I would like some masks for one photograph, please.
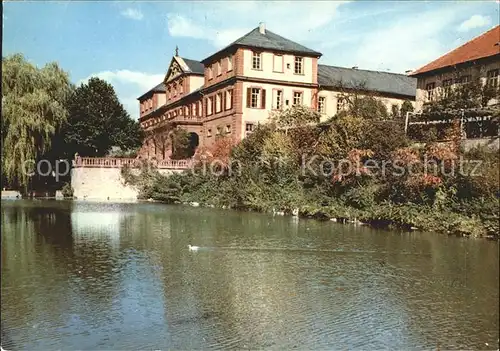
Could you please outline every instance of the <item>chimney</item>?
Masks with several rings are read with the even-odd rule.
[[[358,68],[358,66],[353,66],[352,69],[357,70]]]
[[[264,35],[266,34],[265,29],[265,24],[264,22],[260,22],[259,25],[259,32]]]
[[[413,72],[413,69],[408,69],[410,70],[406,70],[405,73],[406,74],[408,75],[409,74]]]

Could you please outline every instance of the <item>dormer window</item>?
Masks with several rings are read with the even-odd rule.
[[[253,52],[252,55],[252,69],[257,70],[261,70],[262,68],[261,60],[262,56],[262,53],[257,52]]]
[[[233,55],[229,55],[227,59],[227,71],[231,71],[233,69],[232,65],[233,67]]]

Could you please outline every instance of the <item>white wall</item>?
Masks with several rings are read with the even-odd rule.
[[[273,66],[274,54],[270,52],[263,52],[261,63],[262,70],[252,70],[252,51],[248,49],[244,49],[243,52],[244,61],[243,70],[243,75],[249,77],[287,81],[290,81],[306,83],[313,83],[313,62],[315,59],[308,57],[303,57],[303,63],[304,67],[303,70],[304,74],[302,75],[294,74],[294,65],[295,55],[284,55],[283,73],[273,72]],[[290,69],[286,68],[289,63]]]

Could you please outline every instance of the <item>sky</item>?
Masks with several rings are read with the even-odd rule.
[[[137,118],[139,113],[138,97],[162,81],[178,45],[179,56],[200,61],[247,33],[263,22],[269,30],[322,53],[319,63],[340,66],[400,73],[420,67],[499,24],[500,0],[460,2],[442,1],[246,1],[118,1],[69,1],[59,2],[25,1],[3,2],[3,56],[20,52],[32,63],[40,67],[55,60],[68,73],[75,84],[82,84],[93,75],[111,82],[123,104],[133,118]]]

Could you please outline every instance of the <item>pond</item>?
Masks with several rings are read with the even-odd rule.
[[[365,227],[253,213],[148,203],[115,204],[61,201],[14,201],[2,201],[2,293],[1,315],[3,347],[9,349],[53,350],[60,349],[107,350],[144,349],[423,349],[498,349],[499,332],[499,243],[482,239],[465,239],[430,233],[410,233],[376,230]],[[200,246],[198,251],[188,251],[188,245]]]

